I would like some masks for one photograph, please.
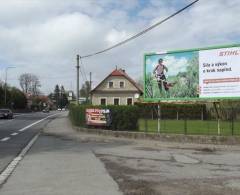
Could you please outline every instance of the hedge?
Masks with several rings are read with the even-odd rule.
[[[139,118],[153,118],[151,117],[157,118],[157,107],[152,105],[145,105],[123,106],[116,106],[112,105],[106,106],[79,105],[79,106],[72,104],[69,109],[69,116],[73,124],[74,125],[79,126],[86,127],[85,114],[85,110],[88,108],[97,108],[110,109],[112,118],[112,122],[109,128],[112,130],[138,130],[138,122]],[[177,110],[179,115],[178,114],[179,119],[197,119],[201,118],[202,110],[204,115],[204,118],[208,118],[205,105],[161,105],[161,119],[172,119],[176,118],[176,114]],[[154,111],[152,112],[153,107],[155,107]]]
[[[111,113],[112,120],[111,124],[109,128],[112,130],[137,130],[138,128],[138,121],[140,114],[139,115],[140,110],[138,106],[116,106],[112,105],[106,106],[102,106],[82,105],[77,105],[71,104],[69,108],[69,113],[70,121],[71,119],[73,125],[79,126],[86,127],[86,125],[85,112],[87,108],[98,108],[109,109]]]
[[[184,118],[193,119],[197,119],[201,118],[201,116],[202,110],[205,117],[207,117],[207,115],[206,106],[204,105],[197,104],[193,105],[175,104],[165,104],[161,105],[161,118],[164,119],[174,119],[176,118],[176,114],[178,111],[178,115],[179,119],[186,119]],[[157,118],[157,105],[139,105],[140,108],[141,118]]]

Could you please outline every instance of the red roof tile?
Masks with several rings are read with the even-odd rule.
[[[112,73],[111,72],[109,76],[125,76],[124,71],[121,69],[115,69]]]
[[[114,70],[101,82],[92,90],[93,91],[100,85],[102,84],[100,83],[103,83],[108,77],[113,76],[122,76],[126,78],[128,80],[142,93],[142,90],[133,79],[130,78],[125,71],[126,70],[120,69],[116,69]]]

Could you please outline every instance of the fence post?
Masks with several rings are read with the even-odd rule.
[[[158,133],[160,133],[160,122],[161,112],[160,108],[161,110],[160,105],[159,103],[158,106]]]
[[[144,128],[146,133],[148,130],[147,119],[146,115],[144,119],[145,125],[145,127]]]
[[[232,106],[232,114],[231,112],[232,116],[231,119],[232,119],[231,123],[232,121],[232,127],[231,125],[232,129],[231,127],[232,131],[232,137],[234,134],[234,110]]]
[[[187,132],[187,123],[186,112],[184,112],[184,133],[186,136]]]
[[[206,122],[207,122],[208,134],[209,136],[210,134],[210,124],[211,118],[209,122],[209,119],[207,119]]]

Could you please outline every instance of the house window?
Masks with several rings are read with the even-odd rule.
[[[108,82],[108,87],[111,88],[113,88],[113,82],[111,81]]]
[[[127,105],[132,105],[133,103],[133,99],[131,98],[127,98]]]
[[[100,105],[106,105],[106,98],[101,98],[100,101]]]
[[[114,103],[113,101],[114,105],[119,105],[120,103],[120,99],[118,98],[114,98]]]
[[[120,81],[120,88],[124,88],[124,82],[122,81]]]

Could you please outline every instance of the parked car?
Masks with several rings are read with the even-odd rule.
[[[11,119],[13,118],[13,112],[9,109],[0,109],[0,118]]]
[[[46,108],[42,110],[42,112],[47,113],[49,113],[49,110],[50,109]]]

